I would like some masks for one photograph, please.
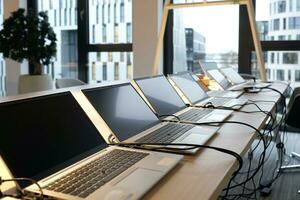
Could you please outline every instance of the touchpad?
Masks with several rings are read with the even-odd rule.
[[[120,188],[125,188],[130,191],[139,195],[147,190],[152,187],[155,183],[159,181],[163,174],[163,172],[159,171],[152,170],[143,168],[137,168],[137,169],[127,176],[122,180],[115,185],[115,187]]]
[[[183,143],[192,144],[202,142],[206,140],[207,140],[208,136],[209,135],[203,134],[203,135],[195,133],[192,133],[190,134],[181,141]]]

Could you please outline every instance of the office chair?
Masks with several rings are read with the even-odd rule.
[[[285,121],[286,125],[291,126],[289,127],[295,128],[299,131],[300,131],[300,127],[299,118],[298,120],[300,113],[300,87],[296,88],[295,88],[288,105],[287,110],[288,111],[287,114]],[[279,169],[279,171],[283,172],[284,170],[293,169],[300,169],[300,164],[298,165],[293,165],[281,166]],[[295,158],[300,160],[300,154],[295,152],[291,152],[291,157]]]
[[[65,78],[61,78],[63,79],[56,79],[55,85],[57,89],[62,88],[77,86],[83,85],[87,84],[77,79]]]

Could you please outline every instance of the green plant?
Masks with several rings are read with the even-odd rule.
[[[52,57],[56,55],[56,36],[53,30],[48,21],[48,15],[44,12],[39,12],[38,15],[31,11],[30,10],[26,16],[25,9],[18,9],[17,11],[13,12],[10,17],[5,20],[3,24],[3,28],[0,32],[0,52],[2,52],[4,57],[12,59],[18,62],[21,62],[25,59],[27,59],[29,63],[34,66],[33,75],[41,75],[43,72],[43,65],[47,65],[50,64]]]

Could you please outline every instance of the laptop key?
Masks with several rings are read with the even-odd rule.
[[[102,156],[88,164],[66,175],[60,179],[53,182],[44,187],[45,189],[72,195],[82,197],[82,198],[86,197],[105,184],[145,157],[149,154],[145,153],[131,151],[128,151],[116,149]]]

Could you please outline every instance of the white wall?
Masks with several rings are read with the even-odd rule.
[[[162,0],[133,0],[133,50],[134,54],[133,61],[134,65],[134,70],[133,74],[135,78],[140,77],[153,75],[153,66],[158,35],[160,29],[160,25],[162,16],[163,2]],[[162,71],[162,61],[160,67],[160,74]]]

